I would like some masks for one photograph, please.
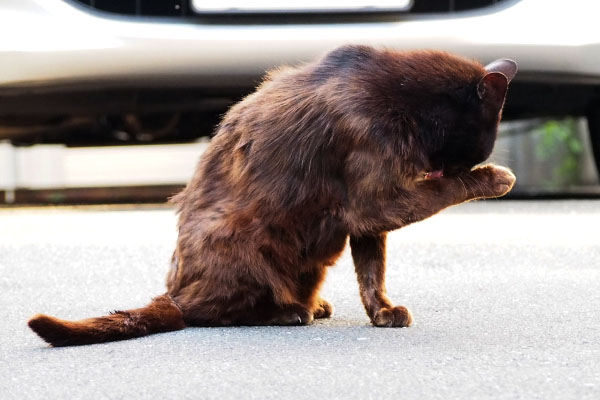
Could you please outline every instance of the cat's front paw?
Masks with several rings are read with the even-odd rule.
[[[490,164],[482,167],[477,168],[471,172],[472,176],[476,178],[477,180],[474,190],[474,195],[477,197],[491,198],[504,196],[506,194],[512,189],[516,180],[515,175],[507,168]]]
[[[373,325],[380,327],[408,327],[412,325],[412,316],[410,312],[406,307],[402,306],[394,306],[396,307],[387,308],[387,307],[379,309],[374,316],[372,320]]]

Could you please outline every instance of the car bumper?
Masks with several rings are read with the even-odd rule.
[[[136,20],[90,13],[61,0],[5,0],[0,8],[0,36],[11,40],[0,40],[0,88],[5,91],[38,88],[99,86],[176,86],[180,85],[235,86],[261,75],[267,69],[280,64],[292,64],[308,60],[336,46],[347,43],[362,43],[403,49],[424,48],[443,49],[487,62],[500,57],[516,59],[519,64],[520,72],[517,79],[539,81],[558,79],[576,82],[600,83],[600,31],[596,27],[600,5],[588,0],[557,1],[537,0],[508,1],[500,6],[468,12],[422,16],[415,15],[399,16],[396,21],[360,23],[260,25],[238,24],[204,24],[193,21]]]

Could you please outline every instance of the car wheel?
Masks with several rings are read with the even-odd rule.
[[[600,100],[593,100],[588,109],[587,116],[588,127],[589,129],[590,141],[592,146],[593,154],[597,172],[600,174]]]

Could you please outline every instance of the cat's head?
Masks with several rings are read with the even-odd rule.
[[[429,176],[434,178],[444,175],[453,175],[469,170],[476,165],[486,160],[492,152],[497,135],[497,131],[509,83],[517,73],[517,65],[514,61],[506,59],[500,59],[485,66],[480,75],[474,80],[462,87],[452,89],[449,93],[438,97],[437,101],[433,103],[432,124],[429,128]]]

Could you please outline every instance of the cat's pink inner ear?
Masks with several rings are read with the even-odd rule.
[[[500,107],[502,106],[507,90],[509,81],[503,73],[499,72],[490,72],[483,77],[477,87],[478,97],[483,100],[488,100],[496,104]]]
[[[510,83],[516,74],[518,69],[517,63],[515,61],[508,59],[500,59],[494,61],[487,65],[486,65],[485,69],[488,73],[497,72],[502,73],[507,79],[508,83]]]

